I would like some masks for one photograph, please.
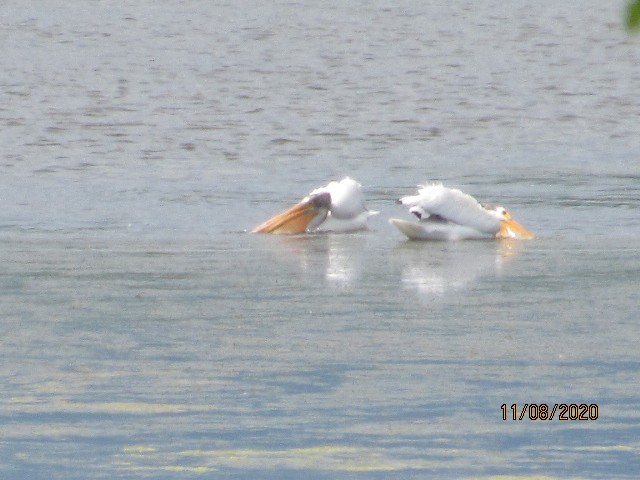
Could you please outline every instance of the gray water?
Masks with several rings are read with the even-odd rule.
[[[639,317],[638,313],[640,169],[640,42],[621,28],[623,2],[364,1],[228,2],[8,2],[0,6],[0,202],[0,381],[0,475],[3,479],[192,478],[635,478],[640,470]],[[387,223],[389,217],[410,218],[394,201],[425,181],[439,181],[505,207],[538,238],[529,242],[411,243]],[[370,208],[381,211],[368,233],[285,237],[245,234],[247,230],[329,180],[346,175],[359,179]],[[511,420],[511,404],[597,404],[598,420]]]

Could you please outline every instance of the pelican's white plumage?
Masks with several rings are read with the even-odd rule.
[[[349,232],[367,229],[369,217],[378,213],[367,209],[361,190],[361,186],[356,180],[346,177],[340,181],[332,181],[327,185],[316,189],[291,208],[271,218],[253,229],[253,233],[261,233],[292,234],[322,232]]]
[[[390,219],[390,222],[409,238],[416,240],[452,240],[494,238],[517,238],[524,239],[533,238],[532,234],[514,220],[504,208],[480,204],[475,198],[459,190],[445,187],[441,184],[433,184],[420,187],[417,195],[407,196],[400,199],[400,203],[408,207],[410,212],[420,219],[419,223],[398,219]]]

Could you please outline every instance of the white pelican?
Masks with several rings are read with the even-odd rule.
[[[252,230],[253,233],[294,234],[320,232],[349,232],[368,229],[367,219],[371,216],[380,212],[371,211],[366,208],[359,183],[348,177],[340,181],[332,181],[327,185],[314,190],[297,204],[285,211],[269,219]]]
[[[390,219],[390,223],[395,226],[411,240],[451,240],[497,238],[532,239],[534,235],[513,219],[506,209],[500,206],[483,205],[471,196],[457,189],[447,188],[440,184],[434,184],[420,187],[417,195],[403,197],[398,201],[409,208],[410,212],[417,216],[420,221],[416,223],[394,218]]]

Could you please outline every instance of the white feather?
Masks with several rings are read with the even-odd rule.
[[[411,211],[419,211],[422,215],[423,222],[432,222],[431,228],[437,231],[443,231],[447,222],[469,229],[476,232],[475,237],[486,235],[495,235],[500,228],[501,223],[496,214],[482,207],[475,198],[457,189],[447,188],[440,184],[421,186],[417,195],[403,197],[400,202],[409,207]],[[438,216],[437,220],[429,220],[428,216]],[[460,232],[461,237],[454,235],[459,238],[470,238]],[[434,225],[440,222],[440,226]]]
[[[361,185],[350,177],[346,177],[340,181],[332,181],[328,185],[316,189],[311,192],[309,196],[320,193],[328,192],[331,196],[331,206],[328,214],[325,220],[319,225],[315,231],[326,232],[346,232],[367,229],[369,225],[367,221],[370,216],[378,214],[380,212],[368,210],[365,205],[364,198],[361,191]]]

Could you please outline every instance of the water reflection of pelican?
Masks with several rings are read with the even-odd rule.
[[[456,243],[455,245],[438,243],[427,247],[423,244],[412,242],[403,242],[396,250],[401,262],[401,282],[403,286],[411,290],[415,290],[422,298],[429,299],[454,292],[459,292],[472,287],[483,279],[500,275],[504,268],[514,256],[518,254],[520,242],[508,240],[502,240],[496,248],[494,244],[472,242]],[[430,250],[425,253],[425,247]]]
[[[355,283],[360,277],[365,261],[367,235],[355,233],[344,235],[281,235],[274,237],[268,243],[272,248],[274,255],[280,257],[280,261],[289,262],[294,262],[298,268],[310,275],[321,274],[328,282],[345,286]]]

